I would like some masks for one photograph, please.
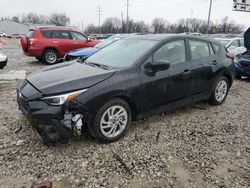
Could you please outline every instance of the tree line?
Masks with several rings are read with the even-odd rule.
[[[133,19],[129,19],[128,24],[123,20],[116,17],[109,17],[104,20],[103,24],[99,27],[93,24],[88,25],[85,30],[85,33],[90,34],[96,34],[101,32],[102,34],[111,33],[127,33],[127,29],[129,33],[179,33],[190,32],[207,33],[207,22],[208,21],[196,18],[191,18],[181,19],[174,23],[169,22],[163,18],[157,17],[153,19],[152,23],[148,24],[143,21],[134,21]],[[9,17],[1,18],[2,19],[9,19],[16,22],[27,24],[31,24],[65,26],[70,26],[70,18],[64,13],[54,13],[49,16],[40,15],[31,12],[31,13],[19,15],[16,15],[10,18]],[[229,19],[229,17],[224,17],[219,21],[215,22],[211,22],[208,32],[209,34],[220,33],[232,33],[236,34],[244,32],[244,25],[238,24],[233,20]]]
[[[88,25],[85,32],[90,34],[93,33],[99,33],[101,30],[101,33],[127,33],[127,28],[129,33],[149,33],[147,32],[154,33],[175,33],[194,32],[203,33],[203,34],[207,32],[207,21],[195,18],[180,19],[175,23],[171,23],[163,18],[158,18],[158,17],[153,20],[151,24],[147,24],[143,21],[135,21],[130,19],[128,23],[128,28],[126,22],[116,17],[110,17],[105,20],[101,26],[101,28],[92,24]],[[238,24],[233,20],[229,19],[229,17],[224,17],[219,21],[210,23],[210,26],[208,30],[208,34],[221,33],[231,33],[238,34],[244,32],[244,25]]]
[[[5,20],[6,19],[11,20],[15,22],[26,24],[30,24],[47,25],[65,26],[68,26],[70,23],[70,19],[66,14],[62,13],[54,13],[49,16],[35,14],[37,13],[31,13],[19,15],[16,15],[10,18],[11,17],[2,17],[1,20]]]

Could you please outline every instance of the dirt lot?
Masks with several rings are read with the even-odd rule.
[[[55,187],[144,187],[148,188],[157,187],[250,187],[250,84],[250,80],[238,80],[234,82],[226,102],[220,106],[210,106],[204,102],[143,120],[135,122],[124,138],[115,143],[107,144],[101,144],[88,137],[72,139],[69,144],[48,147],[42,144],[17,108],[15,88],[19,81],[0,82],[0,187],[26,187],[30,188],[33,182],[52,181]],[[45,66],[31,58],[24,56],[18,47],[16,42],[10,41],[4,49],[9,58],[9,63],[5,70],[1,70],[0,74],[15,70],[25,70],[29,73]]]

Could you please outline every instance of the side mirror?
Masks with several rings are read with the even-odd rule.
[[[147,73],[151,74],[155,74],[156,72],[163,71],[169,69],[170,65],[169,61],[163,60],[156,60],[158,61],[154,61],[151,65],[151,63],[147,63],[144,67]]]

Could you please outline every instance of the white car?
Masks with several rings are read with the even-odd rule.
[[[0,37],[6,37],[6,34],[4,32],[0,32]]]
[[[240,38],[236,37],[238,38],[215,38],[215,39],[220,41],[227,49],[230,53],[232,53],[236,55],[242,53],[246,51],[246,49],[244,45],[244,38]]]
[[[1,49],[0,47],[0,69],[3,69],[7,64],[8,59],[6,55],[5,55]]]

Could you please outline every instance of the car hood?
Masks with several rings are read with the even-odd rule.
[[[89,65],[83,64],[76,62],[71,62],[65,63],[59,65],[51,66],[48,68],[41,69],[41,70],[27,76],[26,80],[38,90],[45,95],[59,94],[86,88],[88,88],[107,79],[113,75],[115,71],[113,70],[107,70],[97,67],[93,67]]]
[[[247,49],[250,50],[250,26],[248,29],[244,34],[244,44]]]
[[[85,48],[74,50],[68,53],[68,55],[73,56],[86,56],[91,55],[99,50],[100,49],[96,48],[92,47],[94,48]]]

